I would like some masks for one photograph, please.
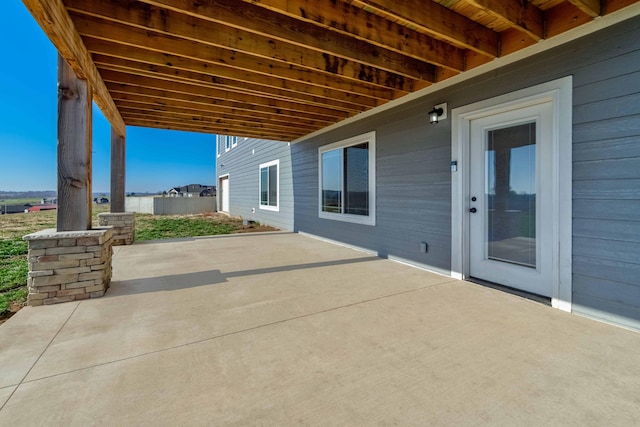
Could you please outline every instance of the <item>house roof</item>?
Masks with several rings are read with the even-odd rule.
[[[580,26],[602,16],[624,9],[640,0],[403,0],[139,0],[22,0],[79,77],[88,79],[94,90],[94,99],[117,132],[124,136],[126,125],[193,131],[290,141],[400,98]]]

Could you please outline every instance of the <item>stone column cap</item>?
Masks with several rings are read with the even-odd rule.
[[[23,236],[23,240],[29,241],[34,240],[40,240],[61,239],[70,238],[93,237],[102,237],[113,233],[113,226],[102,226],[94,228],[90,230],[68,231],[58,231],[54,228],[46,229]]]

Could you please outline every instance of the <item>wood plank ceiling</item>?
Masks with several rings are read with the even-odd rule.
[[[453,76],[561,33],[636,2],[629,0],[433,0],[61,0],[124,122],[129,125],[273,139],[289,141]],[[24,0],[33,13],[33,3],[43,3],[47,0]]]

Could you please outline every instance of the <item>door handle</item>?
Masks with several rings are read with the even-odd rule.
[[[474,207],[473,207],[469,209],[469,212],[472,213],[476,213],[477,211],[478,210]]]

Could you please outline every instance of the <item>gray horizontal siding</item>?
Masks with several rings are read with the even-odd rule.
[[[217,159],[217,175],[219,176],[229,173],[229,214],[248,220],[257,221],[284,230],[293,230],[293,213],[294,207],[290,149],[287,143],[264,140],[239,138],[238,145],[227,152],[223,151]],[[279,159],[279,189],[280,193],[279,202],[279,212],[260,209],[259,180],[259,165]]]
[[[640,301],[637,296],[640,288],[640,244],[637,239],[640,222],[640,17],[616,26],[489,73],[472,80],[411,102],[361,121],[336,129],[292,146],[296,229],[409,260],[441,272],[449,273],[451,264],[451,174],[449,168],[451,157],[451,120],[445,120],[436,126],[429,125],[425,114],[436,104],[446,101],[451,109],[569,75],[573,75],[573,247],[573,289],[574,311],[584,314],[638,328]],[[328,220],[318,218],[318,147],[373,130],[377,133],[377,223],[374,227]],[[429,243],[429,253],[418,252],[421,241]]]

